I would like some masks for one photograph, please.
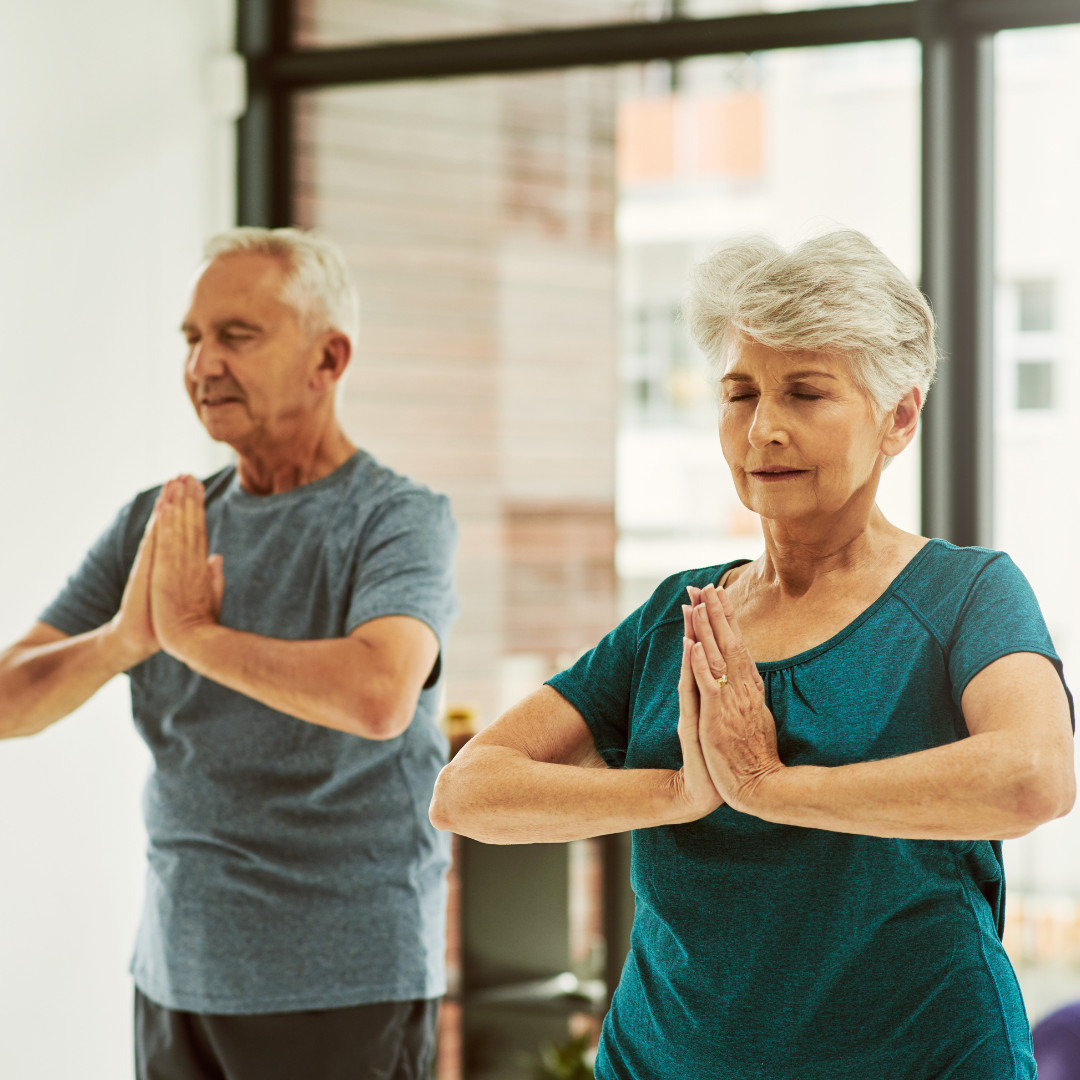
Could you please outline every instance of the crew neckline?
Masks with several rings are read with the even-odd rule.
[[[947,543],[939,538],[930,538],[913,556],[892,580],[885,590],[868,607],[831,637],[818,645],[792,656],[775,661],[755,662],[758,672],[770,672],[798,666],[812,660],[836,647],[868,621],[886,604],[905,579],[913,572],[931,548]],[[732,567],[754,561],[750,560],[740,560],[725,565],[717,580]]]
[[[255,508],[270,506],[279,506],[288,501],[299,499],[328,490],[348,482],[358,467],[364,451],[357,449],[352,455],[330,473],[318,479],[283,492],[260,495],[249,492],[241,486],[238,467],[233,465],[233,475],[227,493],[231,501],[239,505]]]

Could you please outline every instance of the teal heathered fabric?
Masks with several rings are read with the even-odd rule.
[[[1005,887],[998,843],[880,839],[769,823],[725,806],[698,822],[640,830],[633,834],[632,881],[637,900],[632,945],[603,1033],[596,1068],[597,1080],[870,1080],[1029,1080],[1036,1075],[1029,1030],[1017,981],[998,938]],[[759,664],[784,764],[826,766],[889,758],[967,737],[959,700],[969,681],[990,662],[1015,651],[1043,654],[1062,670],[1029,584],[1006,554],[935,541],[927,543],[881,597],[845,629],[818,647],[783,661]],[[716,582],[732,564],[683,572],[666,580],[648,601],[551,685],[581,712],[607,765],[614,768],[679,768],[677,695],[685,586]]]

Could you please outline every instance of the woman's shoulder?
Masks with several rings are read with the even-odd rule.
[[[994,603],[1033,598],[1027,579],[1006,552],[977,546],[960,547],[939,539],[931,539],[912,562],[911,572],[903,574],[895,591],[927,622],[932,623],[945,637],[974,601]]]

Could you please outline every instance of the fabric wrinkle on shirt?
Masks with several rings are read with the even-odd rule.
[[[445,990],[445,875],[449,861],[449,837],[431,827],[426,811],[436,775],[446,760],[447,744],[437,725],[437,691],[430,679],[407,731],[392,740],[370,740],[296,719],[200,676],[162,651],[129,672],[135,723],[154,756],[143,799],[149,843],[145,901],[132,964],[136,985],[149,999],[172,1010],[229,1014],[321,1009],[439,997]],[[358,452],[329,476],[283,493],[260,497],[244,491],[232,466],[206,481],[206,518],[210,553],[224,555],[225,588],[220,617],[222,626],[294,641],[340,638],[370,620],[389,615],[413,616],[433,628],[442,649],[458,608],[452,580],[456,533],[447,500]],[[40,619],[71,636],[101,626],[115,614],[158,488],[142,493],[122,511]]]

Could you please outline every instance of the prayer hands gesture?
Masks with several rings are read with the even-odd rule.
[[[112,622],[113,631],[124,645],[131,667],[163,649],[181,660],[186,636],[205,624],[217,624],[225,585],[221,555],[208,556],[202,484],[191,476],[181,476],[164,484],[145,531],[117,613]]]
[[[683,652],[679,690],[680,705],[679,736],[684,756],[683,783],[694,804],[709,807],[706,779],[711,785],[716,806],[726,803],[738,811],[751,812],[755,796],[767,778],[784,767],[777,754],[775,722],[765,703],[763,683],[739,630],[732,604],[724,592],[710,584],[704,589],[688,588],[691,604],[683,606],[684,622]]]

